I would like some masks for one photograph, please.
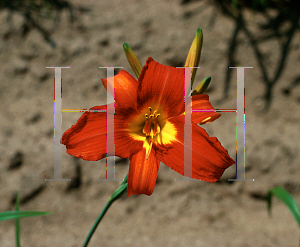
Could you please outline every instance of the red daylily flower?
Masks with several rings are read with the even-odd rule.
[[[155,187],[160,161],[184,176],[184,98],[184,70],[160,64],[150,57],[143,68],[137,81],[126,71],[122,70],[114,77],[115,97],[115,116],[114,120],[115,140],[115,155],[124,158],[130,158],[127,191],[127,196],[135,194],[142,194],[151,195]],[[213,112],[192,112],[192,156],[190,162],[192,166],[192,178],[215,183],[222,175],[226,168],[236,163],[215,137],[209,137],[205,130],[197,125],[211,122],[219,118],[221,114]],[[85,112],[74,125],[63,134],[61,141],[67,147],[67,153],[76,157],[91,161],[95,161],[106,157],[106,112]],[[208,96],[203,94],[192,96],[192,109],[213,109]],[[110,78],[102,80],[104,86],[109,92],[113,92],[110,82]],[[90,109],[105,109],[106,105],[96,106]]]

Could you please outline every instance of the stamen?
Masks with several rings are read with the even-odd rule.
[[[146,136],[143,147],[146,149],[146,158],[148,161],[151,152],[153,143],[153,138],[157,135],[155,134],[160,133],[160,127],[158,123],[157,118],[161,115],[157,113],[157,111],[156,109],[153,113],[151,107],[148,107],[150,114],[145,114],[145,122],[143,130],[142,129],[143,132]],[[152,124],[152,116],[154,119],[154,124]]]
[[[150,144],[146,151],[146,160],[148,160],[152,149],[153,139],[151,136]]]
[[[157,110],[155,110],[152,114],[152,110],[151,107],[148,107],[149,111],[150,111],[150,115],[146,114],[145,115],[145,124],[143,130],[142,130],[145,135],[147,136],[151,136],[152,139],[156,134],[160,132],[160,126],[158,125],[157,118],[161,114],[157,114]],[[151,117],[154,117],[154,126],[153,128],[152,121]]]
[[[148,118],[148,114],[145,114],[145,124],[143,130],[143,134],[144,132],[147,136],[146,130],[147,132],[148,126],[148,122],[149,122]]]
[[[158,114],[155,116],[154,131],[154,136],[158,133],[160,132],[160,128],[157,123],[157,119],[159,115],[160,117],[160,114]]]
[[[148,121],[146,132],[146,135],[149,136],[150,136],[151,128],[151,119],[152,115],[150,115]]]

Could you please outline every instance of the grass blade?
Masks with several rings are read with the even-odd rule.
[[[21,218],[28,217],[40,216],[52,214],[49,212],[31,211],[6,211],[8,212],[4,212],[0,213],[0,221],[6,220],[15,219]]]
[[[21,246],[20,243],[20,218],[16,218],[15,220],[16,234],[16,247],[20,247]],[[18,212],[19,212],[19,196],[17,192],[16,202],[15,211]]]
[[[296,220],[300,229],[300,210],[298,205],[291,195],[284,189],[281,187],[276,187],[270,190],[269,191],[267,196],[268,204],[268,208],[269,214],[271,214],[272,198],[272,196],[275,196],[281,200],[290,210],[292,214]]]

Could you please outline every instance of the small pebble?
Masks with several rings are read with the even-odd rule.
[[[20,151],[15,152],[12,156],[11,155],[10,162],[8,168],[8,170],[12,170],[20,167],[21,166],[22,166],[24,160],[24,156],[22,152]]]

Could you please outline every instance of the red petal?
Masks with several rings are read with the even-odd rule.
[[[67,153],[76,157],[91,161],[95,161],[106,157],[106,112],[86,112],[78,119],[77,123],[67,130],[63,135],[61,139],[62,144],[66,145]],[[136,114],[136,111],[131,107],[124,108],[118,104],[116,104],[114,121],[115,129],[115,155],[124,158],[128,158],[131,151],[136,152],[142,148],[142,143],[133,140],[128,134],[128,120],[129,116]],[[106,109],[106,105],[101,106],[96,106],[90,109],[97,110]],[[114,154],[108,154],[109,157]]]
[[[226,168],[236,163],[228,154],[227,150],[223,148],[221,144],[216,137],[209,137],[205,130],[193,123],[192,124],[192,159],[187,163],[192,165],[192,178],[199,179],[209,182],[216,182],[222,175]],[[160,152],[161,148],[157,145],[154,147],[157,152],[157,158],[161,160],[166,165],[180,174],[184,175],[184,116],[180,116],[168,120],[175,125],[177,129],[182,130],[177,132],[177,137],[176,135],[177,142],[164,146],[169,150],[166,152]]]
[[[192,109],[195,110],[199,110],[199,112],[192,111],[192,121],[197,124],[199,123],[202,124],[208,123],[213,121],[217,119],[222,115],[219,113],[214,112],[214,109],[209,101],[209,96],[205,94],[199,94],[201,95],[192,96]],[[202,121],[208,118],[210,117],[210,119],[202,123]],[[203,111],[201,113],[201,110],[205,110]]]
[[[132,107],[136,108],[137,98],[137,89],[138,83],[127,71],[123,70],[122,70],[115,76],[114,77],[115,99],[117,103],[130,105]],[[109,93],[113,94],[112,80],[111,79],[113,78],[108,78],[108,88]],[[104,86],[107,91],[107,79],[101,79]]]
[[[139,82],[138,91],[138,109],[142,109],[151,105],[162,106],[165,113],[167,113],[167,118],[179,115],[183,105],[184,101],[184,69],[177,68],[160,64],[149,57],[147,60],[146,64],[143,68],[138,81]]]
[[[151,195],[154,189],[156,182],[160,161],[156,158],[154,150],[152,150],[147,161],[146,158],[146,150],[144,147],[141,151],[135,154],[130,156],[129,170],[128,179],[127,196],[138,194],[142,194]]]

